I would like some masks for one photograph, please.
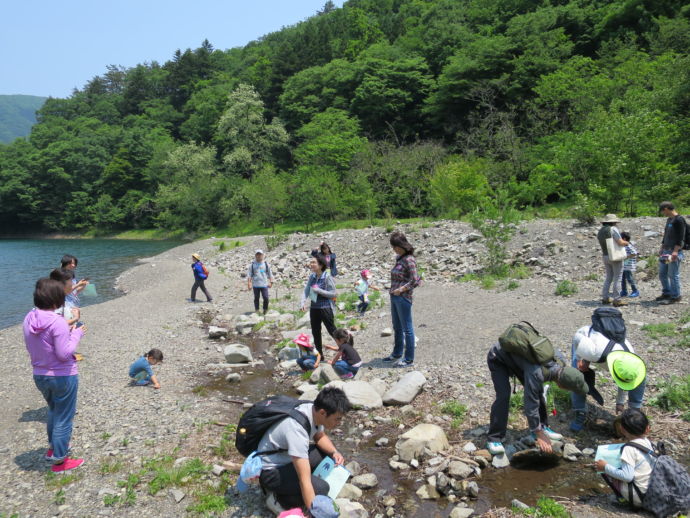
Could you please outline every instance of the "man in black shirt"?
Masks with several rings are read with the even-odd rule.
[[[662,286],[662,294],[655,299],[664,304],[671,304],[681,301],[680,265],[684,257],[682,251],[684,243],[686,220],[678,214],[673,203],[664,200],[659,207],[660,213],[667,218],[660,251],[659,276]]]

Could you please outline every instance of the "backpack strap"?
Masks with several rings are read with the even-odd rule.
[[[539,332],[536,329],[530,322],[524,320],[519,323],[522,323],[527,324],[536,334],[541,336]]]
[[[311,431],[311,425],[308,417],[294,408],[289,412],[289,415],[285,418],[291,418],[297,421],[305,430],[309,438]],[[269,455],[281,452],[282,451],[287,451],[284,449],[275,449],[273,450],[261,451],[257,451],[257,455]],[[300,401],[299,404],[303,403],[305,401]]]
[[[611,353],[617,342],[613,341],[614,340],[609,340],[606,347],[602,353],[602,354],[596,363],[601,363],[606,361],[607,356]],[[625,352],[631,352],[624,342],[620,344]]]

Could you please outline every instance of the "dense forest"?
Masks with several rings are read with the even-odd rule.
[[[0,231],[152,228],[204,230],[251,218],[267,226],[276,221],[312,222],[333,219],[427,216],[459,216],[496,200],[522,208],[562,202],[586,211],[615,211],[629,216],[650,210],[654,203],[669,197],[682,205],[690,203],[690,5],[679,0],[348,0],[341,9],[328,2],[315,16],[236,49],[218,50],[205,40],[198,49],[178,50],[166,63],[144,63],[129,69],[112,66],[65,99],[48,98],[29,137],[0,147]]]
[[[42,106],[46,99],[46,97],[33,96],[29,95],[0,95],[0,143],[10,143],[18,137],[24,137],[29,135],[31,128],[36,121],[35,112]]]

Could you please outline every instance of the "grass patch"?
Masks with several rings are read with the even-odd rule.
[[[456,401],[446,401],[441,407],[441,412],[448,415],[452,416],[457,419],[460,419],[460,424],[465,416],[467,412],[467,407],[464,405]]]
[[[60,489],[65,487],[81,479],[82,475],[79,473],[57,474],[49,470],[45,475],[45,479],[46,487],[50,489]]]
[[[661,391],[659,395],[651,400],[651,404],[669,412],[680,412],[683,420],[690,421],[690,374],[683,377],[673,377],[669,380],[660,384],[659,387]]]
[[[284,233],[273,233],[275,234],[268,235],[264,238],[266,243],[267,251],[272,251],[288,239],[288,235]]]
[[[208,389],[205,385],[201,385],[194,387],[192,390],[193,393],[201,397],[207,397],[208,395]]]
[[[218,446],[213,447],[213,453],[220,457],[227,457],[230,453],[234,451],[234,436],[237,428],[237,424],[232,423],[225,426],[222,433]]]
[[[56,492],[54,500],[55,505],[59,506],[65,504],[66,500],[64,489],[60,489]]]
[[[161,459],[153,459],[147,462],[145,467],[153,473],[153,477],[148,483],[148,491],[150,495],[156,495],[159,491],[172,486],[179,487],[197,481],[204,475],[210,472],[211,468],[203,463],[200,459],[194,458],[178,466],[174,466],[174,459],[168,456]]]
[[[226,509],[228,504],[224,495],[220,494],[220,495],[213,492],[199,492],[195,495],[198,500],[198,503],[188,506],[186,510],[191,513],[200,514],[206,516],[221,512]]]
[[[105,460],[100,464],[99,469],[99,473],[102,475],[110,474],[119,472],[122,468],[123,464],[120,460]]]
[[[522,391],[517,393],[511,394],[510,401],[509,410],[510,408],[510,413],[514,413],[521,412],[523,408],[524,404],[524,397]]]
[[[519,283],[515,280],[510,280],[506,285],[506,290],[511,290],[511,291],[516,289],[519,287]]]
[[[647,333],[649,337],[655,340],[658,340],[663,337],[669,337],[673,336],[677,333],[675,324],[671,323],[661,323],[657,324],[648,324],[644,325],[641,329]]]
[[[583,280],[588,281],[598,281],[599,279],[599,275],[595,273],[591,273],[583,277]]]
[[[505,289],[512,290],[520,286],[517,280],[528,279],[531,275],[531,269],[522,263],[518,265],[507,267],[502,271],[498,273],[475,272],[466,274],[455,278],[456,282],[479,282],[483,289],[494,289],[498,281],[509,280],[505,285]]]
[[[550,388],[547,394],[547,409],[555,408],[560,412],[564,412],[570,410],[572,402],[571,401],[570,392],[564,389],[562,389],[554,382],[549,382]]]
[[[103,432],[100,437],[103,440],[108,440],[111,436],[112,438],[112,434],[107,432]]]
[[[513,508],[514,513],[522,514],[539,518],[569,518],[572,516],[565,507],[554,500],[546,497],[540,497],[535,506],[524,510]]]
[[[578,291],[577,285],[573,281],[567,280],[562,280],[557,283],[555,291],[555,295],[567,297],[577,293]]]

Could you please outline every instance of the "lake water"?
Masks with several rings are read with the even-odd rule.
[[[81,305],[85,306],[106,301],[121,295],[114,287],[116,278],[124,271],[136,265],[138,258],[156,255],[182,243],[174,241],[120,240],[98,239],[0,239],[0,277],[3,281],[3,295],[0,299],[0,329],[20,323],[33,305],[33,292],[36,280],[41,277],[48,276],[52,269],[60,266],[60,260],[65,253],[78,257],[77,279],[88,277],[96,288],[97,296],[91,297],[81,296]]]

